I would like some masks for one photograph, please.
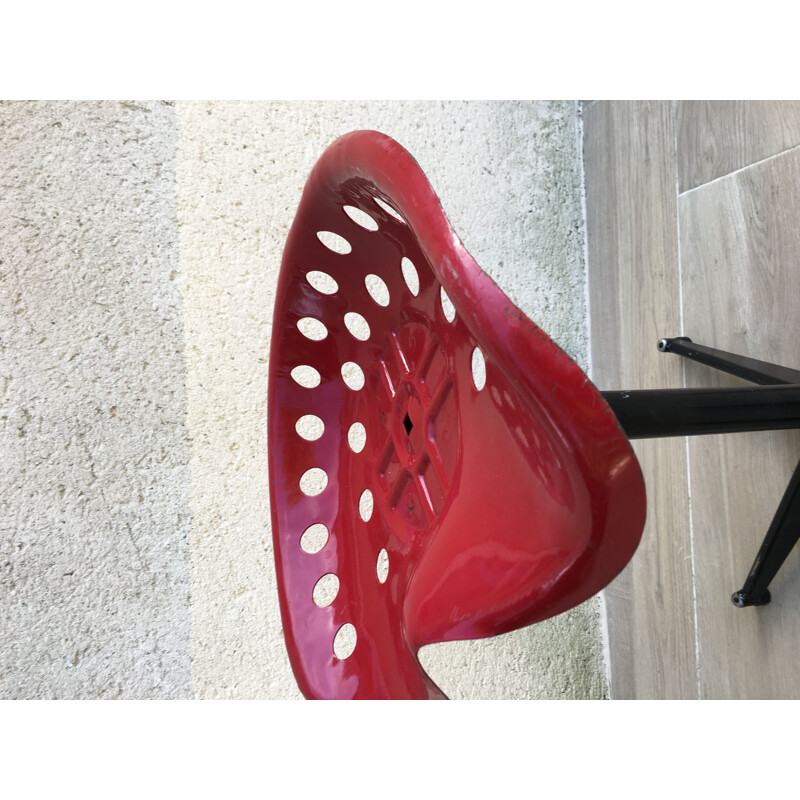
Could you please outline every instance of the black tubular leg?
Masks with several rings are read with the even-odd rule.
[[[783,367],[693,344],[690,339],[661,339],[658,350],[678,354],[753,382],[759,386],[716,389],[688,389],[619,391],[602,393],[629,439],[800,428],[800,372]],[[800,537],[800,462],[795,470],[743,587],[731,596],[733,604],[739,608],[768,604],[771,599],[769,585]]]
[[[625,433],[631,439],[800,428],[800,384],[725,388],[614,391],[601,392]]]
[[[740,608],[768,604],[772,598],[767,588],[800,537],[800,462],[786,490],[742,589],[733,593],[731,598],[734,605]],[[697,344],[687,337],[672,338],[658,341],[658,350],[673,353],[761,385],[800,384],[800,371],[734,354]]]
[[[692,342],[688,337],[678,337],[658,340],[658,349],[662,352],[673,353],[761,385],[780,384],[800,384],[800,371],[719,350]]]
[[[798,463],[764,540],[742,589],[734,593],[731,598],[734,605],[740,608],[753,605],[763,605],[770,602],[769,585],[800,537],[800,463]]]

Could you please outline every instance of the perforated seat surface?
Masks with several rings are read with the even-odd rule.
[[[645,521],[645,490],[638,462],[604,399],[577,365],[482,272],[451,229],[433,191],[417,164],[399,144],[377,132],[359,131],[340,138],[325,152],[308,179],[285,249],[276,297],[269,371],[269,464],[274,545],[285,639],[293,670],[306,698],[435,698],[444,696],[419,665],[416,652],[426,643],[497,635],[550,617],[589,599],[615,577],[634,553]]]

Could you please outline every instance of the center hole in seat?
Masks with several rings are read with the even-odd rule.
[[[403,425],[407,434],[409,436],[413,427],[413,424],[410,417],[407,412],[403,420]]]

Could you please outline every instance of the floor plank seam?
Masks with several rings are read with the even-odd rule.
[[[691,467],[689,438],[684,436],[685,442],[686,461],[687,469],[687,489],[690,555],[692,578],[692,585],[694,620],[695,656],[695,667],[697,699],[702,699],[701,684],[701,674],[697,591],[696,566],[694,541],[693,510],[691,483]]]
[[[697,598],[697,586],[693,518],[691,471],[689,436],[684,437],[686,464],[686,482],[690,552],[690,558],[692,581],[692,602],[694,619],[695,673],[697,699],[701,698],[699,632]],[[676,204],[676,232],[679,298],[679,313],[680,335],[685,337],[684,297],[683,292],[683,271],[681,247],[679,166],[678,137],[678,126],[676,122],[674,136],[674,153]],[[682,360],[681,368],[683,388],[687,388],[686,371],[686,363]],[[677,113],[677,105],[673,103],[673,113]]]
[[[716,183],[733,177],[740,173],[753,168],[797,150],[800,150],[800,143],[775,154],[774,154],[737,169],[699,185],[678,193],[679,198],[703,188],[708,187]]]

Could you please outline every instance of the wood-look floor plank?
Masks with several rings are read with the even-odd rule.
[[[691,490],[694,529],[701,697],[713,698],[800,698],[800,552],[793,552],[772,585],[773,603],[761,608],[736,609],[728,598],[742,585],[800,454],[800,435],[796,431],[693,438],[690,442]],[[792,151],[681,196],[679,206],[686,334],[701,343],[800,369],[799,334],[800,271],[797,266],[800,249],[800,151]],[[689,386],[740,385],[738,381],[696,364],[685,365]]]
[[[683,101],[678,104],[678,144],[679,184],[681,192],[688,190],[774,155],[800,144],[800,101]]]
[[[658,355],[655,342],[662,336],[679,335],[680,320],[674,108],[667,102],[597,102],[585,109],[584,148],[586,183],[588,264],[593,380],[602,389],[681,387],[683,370],[677,360]],[[635,448],[643,470],[648,492],[648,518],[641,545],[630,564],[605,592],[609,631],[611,695],[615,698],[696,698],[697,679],[685,439],[637,442]]]

